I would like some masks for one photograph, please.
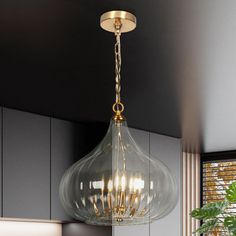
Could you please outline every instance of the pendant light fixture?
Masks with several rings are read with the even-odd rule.
[[[145,153],[135,142],[128,129],[125,117],[123,116],[124,106],[121,100],[120,92],[121,90],[121,78],[120,74],[121,68],[121,46],[120,39],[121,33],[129,32],[135,29],[136,25],[136,17],[131,13],[124,11],[110,11],[102,15],[100,21],[101,27],[106,30],[115,34],[116,41],[114,49],[115,55],[115,84],[116,99],[112,108],[114,112],[108,131],[101,143],[90,153],[70,167],[63,176],[60,185],[60,198],[63,206],[67,213],[76,219],[94,225],[130,225],[147,223],[161,218],[168,214],[175,206],[177,199],[177,185],[172,175],[167,167],[159,160]]]

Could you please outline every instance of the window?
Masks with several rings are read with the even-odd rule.
[[[223,200],[225,195],[225,191],[232,182],[236,180],[236,152],[220,152],[218,153],[214,153],[204,154],[201,159],[202,173],[202,183],[201,185],[202,187],[201,202],[203,206],[207,203],[219,201]],[[236,203],[234,206],[228,209],[231,213],[232,212],[236,213]],[[216,236],[220,235],[221,229],[219,229],[213,233],[212,231],[212,235]]]

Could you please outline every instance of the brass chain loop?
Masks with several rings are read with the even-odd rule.
[[[124,109],[124,105],[121,102],[121,98],[120,94],[121,90],[121,43],[120,38],[121,34],[120,29],[121,25],[120,24],[117,28],[117,25],[115,25],[116,31],[115,29],[116,42],[114,47],[115,59],[115,83],[116,81],[115,87],[116,97],[116,101],[113,106],[113,111],[116,113],[122,113]]]

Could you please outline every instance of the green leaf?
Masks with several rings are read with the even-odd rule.
[[[236,181],[232,183],[226,191],[226,197],[228,201],[232,203],[236,203]]]
[[[228,228],[228,230],[234,235],[232,236],[236,236],[236,216],[232,216],[230,217],[226,217],[224,221],[224,227]]]
[[[202,207],[203,208],[198,208],[192,211],[190,214],[193,218],[200,220],[205,220],[213,218],[223,213],[223,212],[228,205],[229,204],[225,201],[218,201],[220,202],[209,203]]]
[[[209,220],[204,223],[195,231],[192,233],[197,233],[201,234],[206,233],[214,229],[218,224],[218,220],[216,219],[212,220]]]
[[[202,211],[202,208],[196,208],[198,209],[194,209],[190,214],[193,218],[200,220],[204,219],[206,217],[206,213],[203,209]]]

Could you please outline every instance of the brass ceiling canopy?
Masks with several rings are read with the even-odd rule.
[[[136,28],[136,18],[133,14],[126,11],[114,10],[112,11],[110,11],[103,14],[100,19],[100,24],[103,29],[110,32],[115,32],[115,30],[114,26],[118,24],[119,24],[122,26],[120,30],[121,33],[124,33],[132,31]]]

